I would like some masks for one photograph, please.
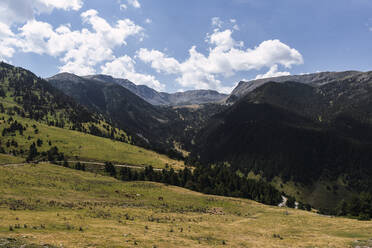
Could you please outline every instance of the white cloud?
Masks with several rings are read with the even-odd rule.
[[[233,27],[234,30],[239,31],[240,29],[238,25],[236,23]]]
[[[127,3],[133,7],[136,8],[141,8],[141,6],[139,2],[137,1],[139,0],[127,0]]]
[[[232,28],[237,31],[241,30],[240,29],[238,25],[237,26],[237,22],[236,19],[230,19],[230,23],[234,25],[233,26]]]
[[[258,74],[255,79],[271,78],[273,77],[286,76],[290,75],[290,72],[284,71],[283,72],[279,71],[278,70],[278,65],[276,64],[271,67],[270,67],[269,71],[264,74]]]
[[[175,59],[166,57],[166,55],[160,51],[154,50],[149,51],[148,49],[142,48],[137,52],[137,57],[141,58],[140,59],[146,63],[151,63],[152,68],[153,68],[158,72],[164,72],[168,74],[177,74],[180,70],[180,66],[179,62]]]
[[[8,25],[0,22],[0,60],[4,61],[8,61],[8,59],[12,57],[15,52],[15,50],[13,47],[14,44],[18,42],[17,41],[14,37],[15,37],[14,33],[13,33]]]
[[[83,1],[81,0],[62,0],[64,1],[58,0],[39,0],[37,1],[44,5],[48,8],[55,8],[67,10],[71,9],[76,11],[80,9],[82,7],[83,3]]]
[[[160,83],[154,76],[145,74],[137,73],[135,69],[135,61],[127,55],[123,56],[115,59],[110,62],[106,63],[105,65],[101,66],[101,70],[103,74],[106,74],[121,78],[125,78],[137,84],[141,84],[146,85],[160,91],[165,89],[165,85]]]
[[[96,73],[96,68],[101,65],[102,72],[116,76],[121,76],[140,84],[145,84],[160,90],[164,89],[164,85],[159,82],[154,76],[137,73],[135,69],[135,61],[126,55],[117,59],[114,53],[114,49],[121,46],[126,45],[127,38],[131,36],[138,36],[141,40],[143,36],[143,28],[137,25],[129,19],[118,20],[113,24],[108,23],[105,19],[101,18],[96,10],[91,9],[81,13],[82,22],[84,27],[80,30],[71,30],[71,24],[61,25],[55,29],[49,23],[38,21],[34,19],[28,20],[25,24],[18,28],[18,32],[13,33],[9,25],[0,22],[0,59],[5,60],[12,57],[17,49],[26,53],[36,53],[41,55],[45,54],[59,58],[63,64],[59,67],[60,71],[70,72],[79,75],[86,75]]]
[[[0,0],[0,59],[5,60],[9,59],[14,55],[16,48],[20,48],[24,51],[30,51],[42,54],[46,48],[42,47],[47,44],[45,40],[51,37],[52,29],[50,25],[46,23],[38,22],[34,20],[35,16],[44,13],[51,13],[54,9],[71,10],[79,10],[83,4],[83,0],[63,0],[65,1],[57,0]],[[27,22],[23,27],[19,28],[20,34],[14,34],[11,30],[11,26],[17,23],[23,23]],[[38,37],[39,34],[43,37]]]
[[[0,22],[0,37],[13,36],[14,36],[14,35],[10,28],[7,24],[3,23]]]
[[[120,10],[126,10],[127,9],[127,5],[125,4],[121,4],[120,6]]]
[[[21,31],[19,35],[20,39],[19,39],[21,47],[24,52],[33,52],[39,54],[49,53],[47,49],[48,46],[48,40],[53,36],[54,32],[52,27],[49,23],[41,22],[34,20],[29,21],[23,26],[19,30]]]
[[[146,18],[145,21],[145,23],[150,24],[152,23],[152,20],[148,18]]]
[[[223,24],[223,21],[218,17],[213,17],[211,20],[212,26],[216,27],[221,28]]]
[[[277,71],[277,64],[289,68],[293,65],[303,64],[303,60],[302,56],[296,49],[292,48],[278,40],[268,40],[251,49],[243,49],[244,45],[243,41],[235,41],[232,36],[234,30],[228,29],[221,31],[216,28],[212,34],[207,36],[206,41],[210,44],[209,53],[207,56],[197,51],[196,46],[193,46],[189,51],[189,56],[185,61],[181,62],[173,58],[167,56],[162,52],[155,50],[150,50],[143,48],[137,52],[137,56],[143,61],[148,64],[159,73],[173,74],[178,75],[177,82],[183,87],[187,87],[207,89],[215,89],[224,92],[228,92],[231,88],[223,86],[220,77],[227,77],[235,75],[238,72],[255,70],[259,70],[263,68],[272,68],[271,73],[282,73]],[[217,18],[214,23],[218,24]]]
[[[0,58],[4,59],[5,57],[11,58],[17,48],[26,53],[30,52],[40,54],[46,54],[52,56],[58,57],[63,64],[59,69],[62,71],[66,71],[80,75],[93,74],[95,71],[94,67],[99,64],[115,58],[113,50],[117,47],[125,45],[128,37],[137,35],[141,38],[143,35],[143,28],[137,25],[129,19],[118,20],[114,25],[110,25],[106,20],[98,16],[97,10],[89,10],[82,13],[81,16],[83,23],[86,27],[81,30],[72,31],[69,25],[62,25],[55,29],[48,23],[37,21],[34,19],[30,20],[18,29],[19,32],[14,34],[6,24],[0,22],[0,48],[1,46]]]
[[[0,5],[0,21],[7,24],[20,23],[24,23],[25,21],[34,19],[35,15],[43,13],[50,13],[54,9],[73,10],[77,11],[81,8],[83,4],[83,0],[1,0]]]

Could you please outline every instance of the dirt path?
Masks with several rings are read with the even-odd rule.
[[[73,161],[66,161],[69,163],[76,163],[80,162],[82,164],[89,164],[100,165],[104,166],[106,164],[101,162],[82,161],[75,160]],[[145,167],[141,166],[130,165],[122,164],[114,164],[115,167],[124,167],[134,169],[145,169]],[[4,164],[0,165],[0,167],[12,167],[21,166],[29,164],[35,164],[33,163],[16,163],[14,164]],[[162,171],[162,169],[157,168],[153,168],[154,171]],[[42,163],[49,163],[47,162],[39,162],[39,164]],[[63,161],[57,161],[60,163],[65,162]]]
[[[17,163],[15,164],[0,164],[0,167],[12,167],[21,166],[29,164],[30,163]]]

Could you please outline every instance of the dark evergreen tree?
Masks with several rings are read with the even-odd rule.
[[[105,162],[105,167],[104,165],[105,172],[109,174],[111,176],[116,177],[117,172],[116,171],[115,166],[110,162]]]
[[[38,157],[38,153],[35,143],[32,143],[30,146],[28,156],[26,160],[28,161],[28,162],[33,160],[37,155]]]

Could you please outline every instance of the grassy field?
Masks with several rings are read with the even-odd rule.
[[[53,146],[57,146],[60,152],[63,152],[68,158],[73,160],[102,161],[108,161],[121,164],[140,165],[151,165],[156,168],[165,168],[166,165],[178,169],[183,167],[183,162],[171,159],[164,155],[129,144],[75,131],[45,125],[29,119],[14,116],[12,117],[24,126],[28,126],[21,136],[17,130],[16,135],[1,136],[2,145],[8,140],[15,140],[18,144],[17,150],[23,149],[27,151],[32,143],[39,139],[43,141],[42,147],[37,147],[39,152],[48,150]],[[0,156],[0,164],[7,163],[8,156]],[[0,113],[0,117],[3,117],[7,120],[9,116]],[[4,127],[7,125],[3,120],[0,126]],[[13,148],[7,148],[3,145],[7,152]],[[48,144],[51,140],[51,145]]]
[[[23,158],[17,157],[11,155],[5,154],[0,154],[0,165],[3,164],[11,164],[24,163],[25,160]]]
[[[233,247],[351,247],[356,240],[367,240],[372,237],[372,222],[322,216],[313,213],[297,210],[266,206],[249,200],[205,195],[176,187],[147,182],[121,182],[112,178],[86,172],[77,171],[53,165],[41,164],[10,167],[0,167],[0,239],[15,238],[20,243],[49,244],[59,247]]]

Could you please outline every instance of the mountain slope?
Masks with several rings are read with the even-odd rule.
[[[232,92],[226,100],[226,102],[231,103],[242,97],[257,88],[269,82],[275,82],[279,83],[288,81],[297,82],[314,86],[320,86],[329,83],[333,81],[361,75],[363,72],[353,71],[345,71],[343,72],[324,72],[308,74],[300,75],[294,75],[277,77],[260,79],[256,80],[246,81],[241,81],[238,85]]]
[[[68,96],[56,88],[46,81],[38,77],[31,72],[24,69],[12,66],[1,62],[0,67],[0,112],[13,116],[14,115],[32,119],[50,126],[54,126],[86,132],[90,133],[94,135],[108,137],[126,142],[131,140],[123,130],[119,130],[111,125],[108,120],[101,115],[91,111],[79,104],[72,98]]]
[[[293,181],[310,188],[318,182],[323,180],[336,182],[336,186],[340,187],[345,185],[354,192],[367,191],[371,189],[372,164],[370,162],[372,158],[372,128],[370,120],[370,100],[372,96],[370,81],[364,77],[356,81],[345,80],[335,81],[316,88],[304,84],[292,82],[277,83],[269,82],[249,93],[226,110],[214,116],[206,127],[198,133],[195,147],[189,159],[195,164],[197,160],[202,164],[229,162],[232,169],[237,170],[246,175],[252,172],[260,175],[270,181],[278,175],[284,182]],[[312,202],[315,206],[325,206],[324,202],[319,202],[320,197]]]
[[[228,96],[226,94],[222,94],[216,91],[212,90],[189,90],[189,91],[173,93],[172,94],[166,93],[161,93],[161,94],[167,101],[169,106],[170,105],[174,106],[191,105],[197,104],[214,103],[219,102]]]
[[[126,79],[113,78],[113,77],[106,75],[92,75],[88,76],[84,76],[83,78],[102,82],[107,83],[115,83],[121,86],[122,86],[143,99],[149,103],[153,105],[168,105],[169,103],[164,97],[161,93],[147,86],[143,85],[137,85]]]
[[[210,90],[192,90],[183,92],[171,93],[159,92],[147,86],[143,85],[136,85],[130,81],[126,79],[113,78],[113,77],[105,75],[91,75],[83,77],[83,78],[109,83],[115,83],[120,85],[124,87],[151,104],[156,105],[178,106],[211,103],[218,102],[222,100],[228,96],[226,94],[222,94],[216,91]]]
[[[72,97],[81,104],[104,115],[122,128],[130,132],[133,137],[138,137],[135,141],[138,144],[147,145],[151,147],[161,146],[165,146],[167,142],[167,135],[164,129],[165,124],[169,122],[172,116],[172,113],[154,106],[148,103],[125,88],[115,83],[108,83],[105,81],[91,80],[66,73],[62,73],[48,79],[50,83],[61,90],[68,95]]]
[[[0,63],[0,71],[1,95],[3,104],[14,108],[14,111],[26,117],[37,120],[42,120],[48,123],[51,116],[52,118],[62,125],[65,121],[72,125],[81,126],[82,122],[96,121],[96,117],[85,108],[75,103],[72,99],[53,87],[47,82],[37,77],[29,71],[9,65],[4,63]]]
[[[34,143],[36,144],[37,154],[33,160],[45,159],[47,156],[42,155],[51,152],[54,147],[57,147],[59,153],[63,153],[63,160],[74,160],[104,162],[108,161],[113,163],[139,166],[150,165],[156,168],[165,168],[167,164],[176,169],[182,167],[183,163],[180,161],[176,161],[152,151],[123,142],[116,141],[112,139],[108,138],[94,136],[90,134],[51,126],[29,119],[0,113],[0,122],[3,129],[10,130],[2,134],[0,141],[0,149],[3,154],[13,154],[12,158],[17,159],[17,162],[24,162],[29,154],[30,146]],[[18,130],[10,131],[15,124],[24,128],[21,134]],[[6,163],[11,158],[4,157],[0,157],[0,164]]]
[[[6,64],[1,62],[0,67],[0,122],[1,128],[0,145],[1,161],[13,161],[61,160],[67,159],[97,161],[103,162],[108,161],[125,164],[140,165],[151,165],[155,167],[165,168],[165,164],[180,166],[182,162],[172,160],[163,155],[132,145],[132,138],[124,131],[111,124],[108,118],[96,111],[102,107],[102,101],[97,100],[102,98],[96,88],[92,87],[82,98],[86,105],[93,104],[91,109],[84,107],[46,81],[39,78],[29,71]],[[79,79],[75,77],[69,78],[77,84]],[[92,97],[96,97],[95,101],[90,101]]]
[[[204,124],[210,116],[224,108],[224,106],[209,104],[194,106],[166,107],[154,106],[150,104],[125,88],[119,85],[112,77],[101,75],[86,77],[79,77],[72,74],[62,73],[48,79],[51,84],[60,89],[83,105],[104,115],[121,128],[128,131],[136,144],[156,150],[176,157],[181,157],[181,155],[176,149],[175,142],[184,149],[189,147],[194,135]]]

